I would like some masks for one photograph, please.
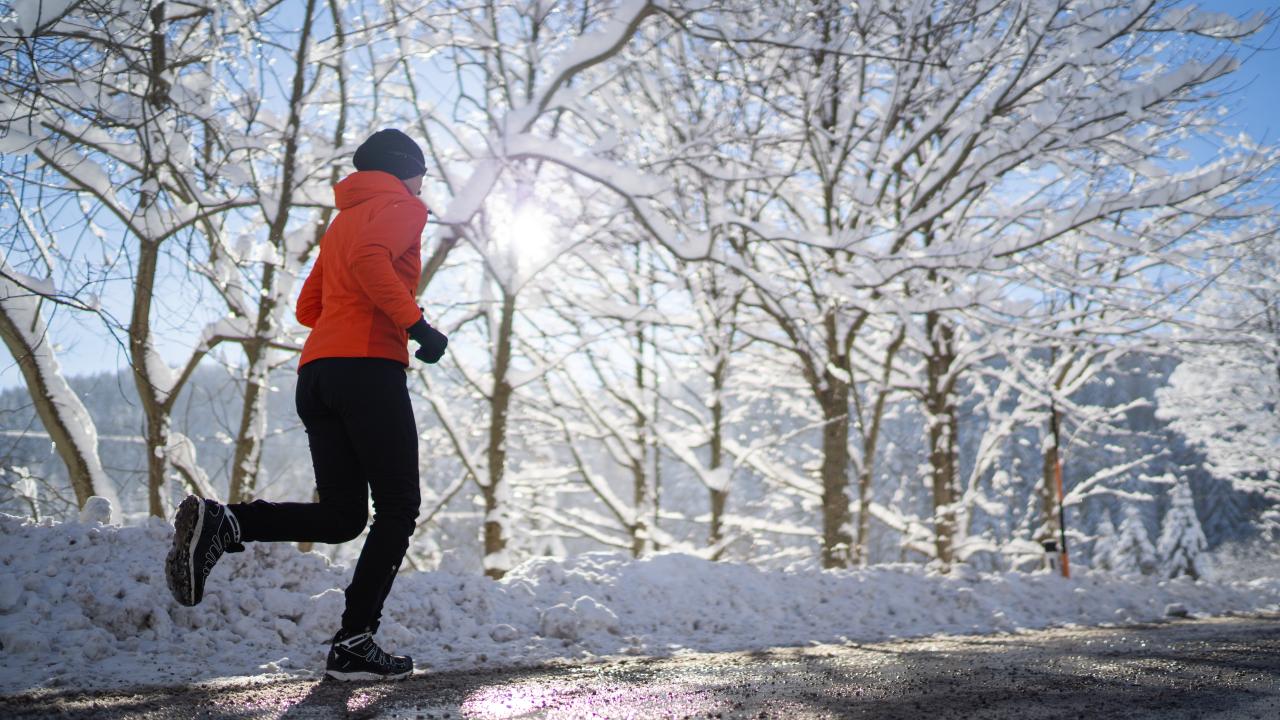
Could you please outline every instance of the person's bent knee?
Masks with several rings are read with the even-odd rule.
[[[412,503],[389,508],[375,508],[373,524],[393,531],[397,535],[411,535],[416,527],[416,522],[419,512],[418,503]]]
[[[335,543],[347,542],[356,538],[363,532],[368,523],[367,511],[342,515],[334,528],[332,528],[334,539],[330,542]]]
[[[419,516],[421,501],[420,490],[415,486],[395,493],[375,497],[373,507],[375,518],[397,516],[415,520]]]
[[[416,526],[416,513],[410,513],[402,511],[381,511],[374,514],[373,525],[391,530],[400,535],[411,535]]]

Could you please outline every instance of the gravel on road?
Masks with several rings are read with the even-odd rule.
[[[474,720],[613,718],[770,718],[804,720],[834,718],[1223,718],[1280,719],[1280,615],[1179,620],[1139,626],[1059,629],[984,636],[951,636],[862,644],[854,643],[727,653],[676,654],[670,657],[620,657],[593,664],[551,663],[532,667],[460,672],[430,672],[396,683],[341,683],[317,680],[249,681],[234,678],[187,687],[154,687],[91,693],[60,691],[0,697],[0,718],[137,718],[381,718]]]

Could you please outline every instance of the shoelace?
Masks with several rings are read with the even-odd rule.
[[[391,656],[379,647],[372,639],[372,634],[366,632],[348,639],[340,643],[348,648],[351,652],[361,654],[363,659],[383,667],[391,667],[394,661]],[[358,648],[367,643],[363,651]]]
[[[370,639],[370,647],[366,653],[365,658],[368,661],[383,667],[389,667],[393,664],[390,655],[384,651],[375,643]]]
[[[230,550],[237,541],[238,531],[232,523],[226,521],[226,515],[221,519],[203,559],[202,571],[203,576],[207,578],[213,567],[223,554]]]
[[[211,572],[212,568],[224,553],[226,544],[230,538],[229,534],[224,537],[220,530],[213,538],[206,552],[201,569],[202,575],[207,578]]]

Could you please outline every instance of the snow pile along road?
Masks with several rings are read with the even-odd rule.
[[[469,572],[443,570],[402,575],[389,598],[379,638],[387,649],[413,655],[420,669],[455,669],[618,654],[666,655],[683,650],[708,651],[954,633],[998,632],[1068,624],[1128,623],[1162,618],[1173,603],[1193,614],[1280,610],[1280,579],[1264,578],[1247,582],[1199,583],[1085,573],[1069,580],[1047,574],[977,574],[962,568],[945,577],[906,565],[856,571],[782,572],[669,553],[638,561],[613,553],[593,553],[563,560],[535,559],[518,566],[500,583]],[[169,523],[154,519],[139,528],[87,522],[37,526],[0,514],[0,693],[30,689],[180,683],[230,676],[318,674],[341,611],[349,570],[285,544],[251,544],[245,553],[224,556],[210,578],[203,604],[189,609],[174,603],[164,581],[163,562],[173,532]]]

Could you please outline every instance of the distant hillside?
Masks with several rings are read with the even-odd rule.
[[[126,511],[138,512],[146,506],[145,448],[143,444],[144,418],[130,374],[122,372],[68,378],[93,418],[99,437],[99,453],[105,470],[115,481]],[[196,445],[198,459],[217,491],[226,493],[234,448],[232,444],[240,420],[240,386],[223,367],[205,364],[193,375],[179,399],[174,415],[174,429],[190,437]],[[295,413],[293,399],[295,371],[283,368],[272,376],[268,405],[268,435],[265,445],[262,478],[274,494],[300,500],[310,496],[313,481],[305,435]],[[57,486],[67,486],[65,467],[52,448],[24,387],[0,391],[0,467],[25,466],[34,477],[47,479]],[[27,514],[23,509],[13,508],[11,502],[0,504],[0,511]]]
[[[1155,537],[1167,503],[1164,489],[1143,479],[1171,475],[1190,480],[1198,515],[1211,546],[1246,537],[1253,529],[1249,519],[1258,512],[1260,500],[1235,491],[1203,470],[1203,458],[1154,415],[1154,392],[1165,383],[1175,363],[1165,357],[1135,355],[1082,390],[1077,401],[1113,407],[1141,397],[1149,404],[1130,410],[1123,422],[1123,436],[1078,433],[1066,448],[1065,479],[1068,487],[1128,459],[1152,455],[1151,461],[1125,472],[1112,486],[1119,491],[1152,493],[1154,501],[1137,504],[1150,534]],[[146,508],[145,450],[141,441],[143,418],[130,375],[122,373],[70,378],[97,425],[102,463],[116,483],[126,512],[138,513]],[[13,468],[20,466],[48,482],[41,496],[44,513],[56,516],[72,508],[64,469],[36,417],[24,387],[0,391],[0,467],[10,473],[0,480],[0,511],[28,516],[29,506],[13,494]],[[223,367],[203,366],[185,388],[174,414],[174,427],[194,440],[200,462],[219,493],[225,496],[240,410],[240,384]],[[286,367],[272,376],[260,494],[275,500],[310,499],[314,480],[306,438],[294,409],[295,370]],[[878,503],[926,519],[930,510],[928,493],[920,473],[927,460],[923,446],[922,419],[914,402],[899,399],[886,414],[884,453],[878,459],[872,498]],[[971,535],[993,530],[999,537],[1015,534],[1010,517],[1027,517],[1040,471],[1039,438],[1043,428],[1019,426],[1003,452],[997,471],[1019,479],[993,509],[973,514]],[[705,526],[691,519],[706,513],[706,490],[671,453],[662,453],[661,510],[680,516],[662,520],[665,531],[694,542],[705,535]],[[731,511],[743,517],[772,517],[782,500],[776,489],[743,470],[735,476]],[[1117,522],[1124,503],[1111,494],[1099,494],[1068,510],[1067,525],[1076,537],[1089,537],[1109,511]],[[461,471],[448,462],[448,444],[425,441],[423,482],[439,491]],[[968,476],[986,422],[981,413],[967,406],[961,412],[960,445],[961,477]],[[874,562],[920,559],[903,550],[899,533],[878,521],[871,524],[870,552]],[[473,538],[478,532],[469,490],[460,493],[450,507],[459,511],[457,537]],[[752,417],[785,426],[798,420],[781,416],[777,406],[767,402],[752,408]],[[797,468],[804,466],[807,438],[797,437],[784,456]],[[420,409],[420,433],[438,425],[428,410]],[[788,517],[805,525],[807,511],[797,499]],[[514,468],[537,460],[514,455],[508,459]],[[1087,556],[1087,542],[1073,553]]]

